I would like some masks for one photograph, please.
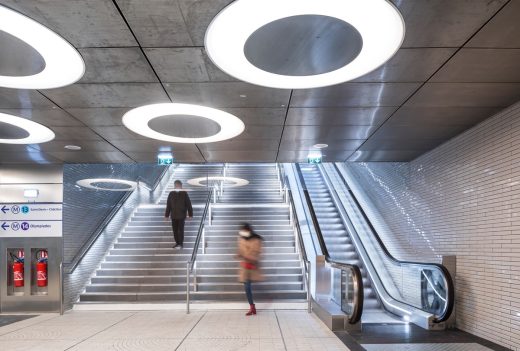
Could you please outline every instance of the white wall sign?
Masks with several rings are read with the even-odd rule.
[[[58,237],[62,236],[62,204],[47,203],[43,204],[35,203],[28,203],[26,204],[0,204],[0,237]]]

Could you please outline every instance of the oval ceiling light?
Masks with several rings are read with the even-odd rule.
[[[6,124],[12,126],[13,129],[23,131],[23,137],[7,138],[0,138],[0,143],[9,144],[37,144],[47,142],[53,140],[55,136],[54,132],[48,128],[36,122],[23,118],[3,113],[0,113],[0,124]]]
[[[133,181],[124,180],[120,179],[102,178],[92,178],[90,179],[83,179],[76,182],[77,185],[90,189],[108,191],[132,191],[137,187],[137,183]],[[123,185],[123,188],[106,188],[95,184],[110,184]]]
[[[217,176],[208,176],[210,177],[205,177],[195,178],[188,180],[188,184],[195,186],[209,186],[206,184],[207,185],[202,184],[202,182],[211,181],[218,181],[231,182],[232,184],[226,186],[231,188],[232,187],[239,187],[244,186],[249,184],[249,181],[245,179],[233,177]]]
[[[45,68],[40,72],[35,74],[23,76],[14,76],[0,75],[0,86],[3,87],[21,89],[48,89],[61,87],[72,84],[80,79],[83,75],[85,71],[85,65],[81,56],[73,46],[60,36],[41,24],[17,12],[5,7],[0,6],[0,31],[3,31],[25,42],[39,53],[45,62]]]
[[[244,131],[245,125],[238,117],[223,111],[207,107],[197,105],[173,103],[163,103],[143,106],[130,110],[124,115],[122,120],[124,125],[129,129],[136,133],[146,137],[158,140],[175,143],[205,143],[216,142],[230,139],[239,135]],[[196,117],[201,117],[212,121],[218,124],[220,129],[216,134],[204,137],[188,137],[174,136],[162,133],[152,129],[149,124],[152,120],[164,116],[170,118],[191,116]]]
[[[253,84],[275,88],[300,89],[322,87],[346,82],[367,74],[380,66],[392,57],[400,47],[404,38],[405,30],[404,20],[399,12],[389,1],[381,0],[236,0],[226,7],[215,17],[209,26],[205,38],[205,47],[210,58],[220,69],[236,78]]]

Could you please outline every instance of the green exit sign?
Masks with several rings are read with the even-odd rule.
[[[173,164],[173,160],[174,160],[173,156],[170,154],[161,154],[159,155],[158,156],[158,165],[169,165]]]
[[[322,163],[322,154],[320,153],[316,153],[312,152],[314,153],[309,153],[308,158],[308,163],[311,164],[318,164]]]

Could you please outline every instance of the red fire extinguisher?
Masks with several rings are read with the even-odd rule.
[[[38,261],[36,265],[37,279],[37,286],[40,287],[46,287],[48,283],[47,271],[48,257],[48,252],[45,250],[39,250],[36,255]]]
[[[12,267],[13,271],[13,276],[14,286],[17,287],[23,287],[24,285],[24,253],[23,249],[18,251],[18,256],[14,255],[15,254],[10,253],[12,260],[13,258],[13,263]]]

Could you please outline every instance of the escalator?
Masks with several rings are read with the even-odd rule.
[[[324,240],[331,257],[340,261],[357,265],[361,267],[365,289],[365,298],[364,315],[385,311],[399,317],[402,321],[414,323],[426,329],[444,328],[444,323],[450,316],[453,309],[454,289],[451,277],[447,269],[439,264],[402,261],[396,259],[389,252],[349,187],[344,171],[337,165],[332,164],[320,165],[306,165],[297,165],[293,168],[310,197],[309,206],[314,213],[321,228]],[[388,322],[386,319],[379,322]]]

